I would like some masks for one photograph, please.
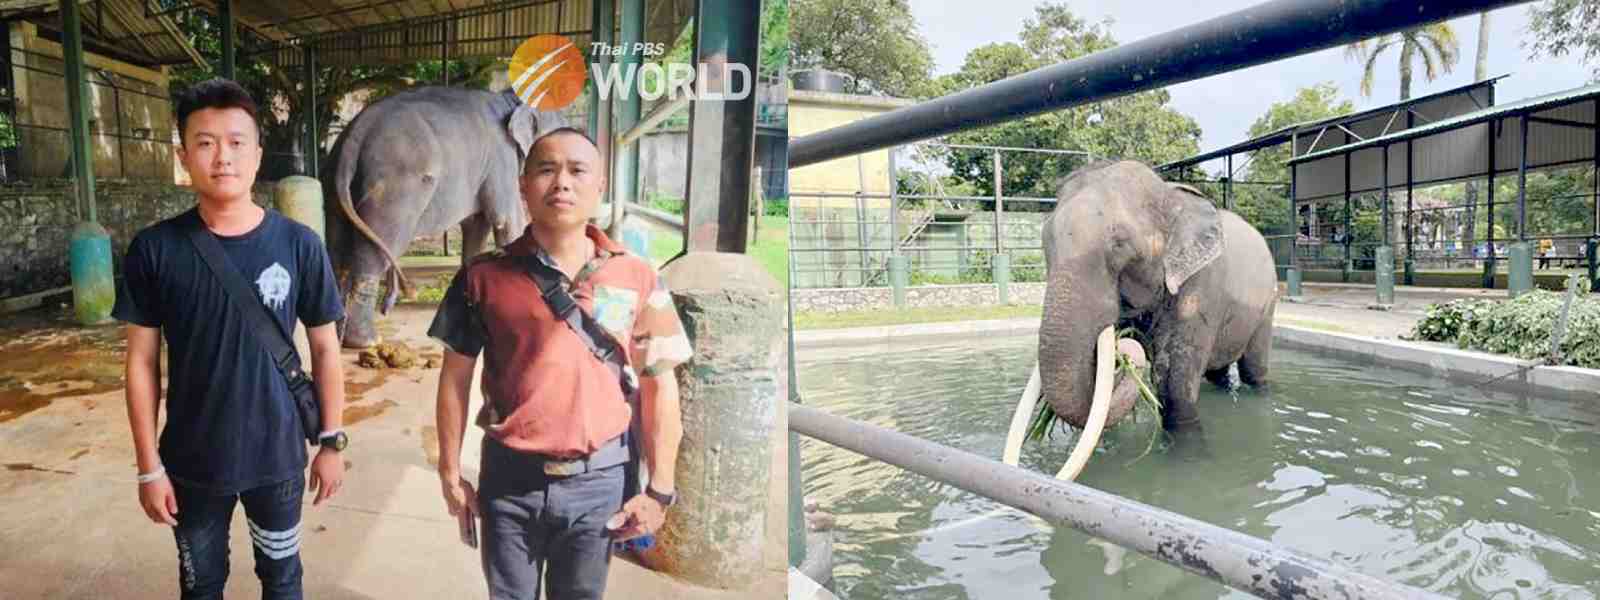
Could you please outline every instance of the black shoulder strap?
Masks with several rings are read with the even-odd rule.
[[[531,254],[521,257],[524,269],[539,289],[544,301],[557,318],[565,322],[596,357],[608,366],[619,379],[625,396],[632,397],[638,389],[638,383],[624,367],[627,361],[623,350],[617,342],[590,314],[583,310],[562,285],[563,274]]]
[[[196,214],[188,230],[189,237],[212,274],[224,285],[225,295],[235,312],[243,319],[245,330],[264,347],[280,371],[289,381],[291,386],[311,381],[302,369],[298,353],[294,348],[288,334],[269,312],[265,304],[253,301],[246,303],[245,299],[253,300],[257,297],[240,273],[231,267],[227,261],[222,247],[213,234],[208,231],[200,217]]]

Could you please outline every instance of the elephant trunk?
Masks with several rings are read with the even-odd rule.
[[[1067,265],[1052,269],[1047,286],[1040,332],[1038,356],[1041,381],[1041,396],[1061,418],[1075,427],[1084,428],[1090,415],[1095,382],[1097,338],[1104,329],[1116,326],[1119,316],[1119,296],[1109,276],[1095,277],[1096,268],[1104,272],[1104,266],[1091,264]],[[1131,381],[1119,381],[1107,417],[1108,424],[1116,424],[1131,411],[1133,398]]]

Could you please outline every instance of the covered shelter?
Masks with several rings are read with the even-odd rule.
[[[1237,196],[1235,185],[1269,185],[1282,189],[1288,229],[1264,231],[1282,272],[1311,270],[1325,276],[1330,265],[1339,280],[1352,281],[1356,265],[1366,264],[1381,271],[1377,251],[1399,244],[1405,284],[1416,283],[1418,261],[1448,268],[1460,263],[1483,264],[1482,287],[1496,287],[1496,243],[1547,240],[1546,249],[1564,243],[1571,249],[1599,237],[1593,189],[1587,191],[1588,204],[1583,231],[1529,231],[1525,172],[1596,164],[1596,86],[1579,88],[1497,106],[1494,87],[1503,76],[1377,108],[1299,125],[1157,167],[1172,180],[1195,181],[1194,169],[1203,162],[1224,159],[1219,203],[1233,210]],[[1234,179],[1257,152],[1289,143],[1288,181],[1241,182]],[[1513,236],[1496,237],[1494,184],[1496,176],[1519,175]],[[1414,193],[1419,187],[1487,179],[1479,201],[1456,205]],[[1440,229],[1475,228],[1480,215],[1490,220],[1481,245],[1457,247],[1457,237],[1474,240],[1472,233],[1451,236]],[[1356,240],[1362,216],[1376,219],[1374,240]],[[1593,249],[1557,254],[1574,262],[1584,252],[1592,265]],[[1452,278],[1443,276],[1427,283],[1449,284]],[[1234,155],[1252,155],[1235,167]],[[1406,191],[1402,207],[1394,195]],[[1419,242],[1419,229],[1429,234]],[[1509,200],[1498,199],[1502,211]]]
[[[306,106],[316,105],[319,67],[403,64],[419,61],[509,57],[524,40],[539,34],[563,34],[603,69],[610,61],[641,61],[640,51],[617,56],[592,51],[591,44],[670,47],[689,23],[695,22],[693,62],[757,64],[761,3],[720,0],[295,0],[245,3],[236,0],[0,0],[0,19],[11,33],[0,106],[18,132],[4,163],[8,181],[54,179],[62,199],[49,198],[19,209],[17,216],[34,215],[27,244],[0,239],[0,266],[40,265],[15,282],[0,279],[0,298],[16,309],[36,304],[45,296],[67,291],[69,233],[76,223],[92,223],[121,248],[136,230],[191,202],[172,182],[175,131],[167,89],[172,67],[215,64],[217,73],[231,77],[238,60],[262,61],[289,75]],[[770,160],[783,160],[784,121],[782,107],[766,106],[758,123],[758,102],[773,103],[773,92],[758,92],[743,99],[661,100],[651,109],[632,86],[621,96],[600,102],[593,92],[584,116],[613,169],[611,195],[629,200],[639,197],[639,137],[677,112],[689,111],[688,232],[730,232],[708,240],[689,235],[686,244],[697,249],[743,251],[758,132],[766,136]],[[220,26],[220,52],[206,53],[195,47],[177,23],[195,10],[210,14]],[[304,120],[301,147],[328,149],[312,114]],[[109,314],[111,266],[106,266],[105,306],[79,317],[94,322]],[[307,152],[299,172],[315,177],[322,171],[315,151]],[[97,182],[123,200],[98,206]],[[131,179],[162,190],[125,189]],[[713,86],[744,84],[717,80]],[[440,84],[450,84],[447,68]]]

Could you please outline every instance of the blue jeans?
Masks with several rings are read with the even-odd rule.
[[[255,560],[255,571],[262,585],[261,598],[279,600],[299,600],[303,597],[302,584],[303,568],[299,557],[301,510],[305,489],[305,478],[303,474],[285,481],[246,490],[238,494],[217,494],[204,489],[173,482],[179,512],[176,517],[178,524],[174,531],[178,549],[181,596],[184,600],[221,598],[229,572],[229,547],[230,525],[235,505],[242,502],[250,529]]]
[[[619,464],[569,476],[545,475],[541,459],[512,450],[486,437],[483,450],[479,494],[482,560],[491,600],[539,600],[541,578],[551,600],[600,600],[604,594],[611,556],[611,539],[604,529],[605,522],[621,508],[624,482],[624,465]]]

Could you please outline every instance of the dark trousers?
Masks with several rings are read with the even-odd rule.
[[[251,489],[238,494],[217,494],[204,489],[173,482],[179,512],[176,517],[178,524],[174,531],[178,549],[181,596],[184,600],[221,598],[229,572],[229,546],[230,526],[235,505],[242,502],[250,528],[256,572],[262,587],[262,599],[297,600],[303,598],[302,583],[303,570],[299,555],[301,510],[305,487],[304,474],[288,480]]]
[[[605,530],[605,522],[621,508],[625,466],[620,464],[568,476],[545,475],[541,458],[506,448],[492,439],[485,439],[482,457],[479,496],[482,524],[482,560],[491,600],[539,600],[541,578],[551,600],[600,600],[604,593],[609,566],[611,540]]]

